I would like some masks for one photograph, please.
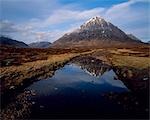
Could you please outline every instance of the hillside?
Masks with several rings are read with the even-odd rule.
[[[1,36],[0,39],[0,46],[6,46],[11,47],[24,48],[28,48],[29,46],[23,42],[11,39],[12,38],[9,38]]]
[[[127,34],[128,36],[129,37],[134,40],[138,41],[142,41],[141,40],[132,34]]]

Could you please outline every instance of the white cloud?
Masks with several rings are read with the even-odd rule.
[[[3,20],[5,21],[0,21],[0,32],[3,33],[17,32],[18,30],[15,25],[16,24],[14,24],[11,22],[7,20]]]
[[[39,18],[32,19],[28,21],[25,23],[19,24],[15,24],[9,21],[1,21],[0,23],[2,26],[0,27],[1,31],[4,31],[2,33],[8,34],[14,38],[19,39],[17,40],[22,40],[27,43],[29,43],[39,41],[48,41],[52,42],[56,40],[64,34],[73,30],[78,27],[87,20],[92,17],[97,16],[101,16],[127,32],[128,33],[130,32],[136,35],[141,38],[145,38],[142,36],[146,36],[148,38],[147,28],[148,26],[147,25],[145,29],[141,27],[137,27],[137,29],[135,30],[132,23],[142,21],[144,20],[147,21],[148,17],[145,12],[146,10],[141,9],[132,7],[132,5],[133,5],[139,2],[148,2],[148,0],[130,0],[130,1],[115,5],[109,8],[102,8],[100,7],[92,9],[84,10],[74,10],[69,7],[62,7],[52,12],[44,18],[39,19]],[[64,22],[67,27],[63,28],[65,29],[59,28],[59,25],[64,24]],[[56,26],[55,27],[54,29],[49,28],[52,26]]]
[[[31,21],[30,24],[34,25],[32,26],[37,26],[37,25],[41,27],[45,27],[49,25],[52,25],[66,22],[71,20],[75,21],[79,21],[81,20],[83,21],[89,19],[94,16],[96,16],[102,14],[102,12],[106,9],[102,8],[97,8],[86,10],[81,11],[68,9],[64,8],[60,9],[59,9],[51,13],[48,17],[43,20],[36,19]]]
[[[116,25],[120,28],[127,33],[131,33],[135,35],[143,40],[145,39],[143,38],[149,38],[150,40],[150,37],[148,33],[148,28],[150,27],[148,21],[149,21],[148,14],[148,8],[144,7],[146,8],[132,6],[137,4],[135,3],[144,3],[149,4],[150,1],[146,0],[130,0],[130,1],[116,5],[115,5],[108,9],[104,15],[104,19],[105,18],[109,21]],[[143,25],[138,25],[141,24]]]
[[[140,17],[147,17],[144,15],[145,16],[141,16],[143,15],[142,10],[141,12],[139,8],[139,10],[132,7],[131,5],[132,5],[138,2],[148,2],[148,0],[130,0],[130,1],[119,4],[113,6],[107,10],[104,16],[105,17],[109,20],[118,22],[122,20],[124,23],[135,20],[140,19],[142,18]]]
[[[82,22],[92,17],[100,14],[105,9],[101,8],[97,8],[88,10],[80,11],[76,11],[64,8],[65,9],[59,9],[52,13],[51,15],[44,19],[32,19],[29,21],[25,23],[21,24],[15,24],[9,21],[9,22],[2,21],[1,24],[3,24],[3,26],[2,30],[6,32],[2,32],[7,35],[9,34],[8,31],[8,29],[11,34],[9,35],[17,39],[17,38],[24,41],[25,42],[29,43],[37,41],[41,41],[46,40],[52,42],[56,40],[64,34],[72,31],[80,25],[81,25]],[[55,25],[67,22],[69,22],[70,21],[74,21],[75,23],[70,24],[67,29],[57,29],[42,31],[40,29],[46,28],[49,26]],[[15,31],[16,33],[13,32]]]

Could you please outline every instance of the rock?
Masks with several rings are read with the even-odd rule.
[[[31,92],[32,91],[28,90],[24,92],[27,94],[30,94]]]
[[[135,104],[136,105],[140,104],[136,101]]]
[[[147,78],[143,78],[144,81],[149,79]]]
[[[126,73],[123,73],[123,77],[125,78],[127,76]]]
[[[121,102],[119,101],[116,103],[121,104]]]
[[[55,86],[54,90],[58,90],[57,86],[56,88]]]
[[[44,106],[42,105],[40,105],[40,108],[44,108]]]
[[[150,110],[147,108],[144,110],[147,112]]]
[[[114,76],[114,80],[119,80],[118,76]]]
[[[31,95],[35,96],[36,94],[37,93],[33,90],[31,90]]]
[[[10,86],[9,90],[10,89],[15,89],[15,86]]]
[[[32,104],[35,104],[34,100],[33,102],[32,100]]]
[[[95,60],[91,60],[92,64],[94,61]]]

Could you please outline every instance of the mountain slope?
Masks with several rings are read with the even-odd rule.
[[[142,41],[141,40],[132,34],[127,34],[128,36],[129,37],[134,40],[138,41]]]
[[[105,46],[111,46],[111,45],[115,46],[126,45],[130,43],[135,44],[141,44],[141,42],[140,41],[136,41],[132,39],[121,30],[120,29],[109,22],[106,21],[102,18],[98,17],[94,17],[80,26],[80,28],[72,32],[73,33],[66,34],[53,43],[53,46],[62,47],[73,47],[75,46],[79,47],[84,46],[84,47],[91,46],[98,46],[96,47]]]
[[[51,46],[51,43],[49,42],[43,41],[45,42],[36,42],[29,44],[30,47],[35,48],[47,48]]]
[[[15,47],[20,48],[25,48],[30,47],[28,45],[23,42],[11,39],[12,38],[9,38],[1,36],[0,39],[0,45],[3,46]]]

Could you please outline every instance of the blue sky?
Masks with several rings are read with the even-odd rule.
[[[77,28],[82,24],[92,17],[99,16],[119,27],[122,30],[127,33],[132,33],[143,41],[150,41],[150,24],[149,22],[150,4],[149,0],[0,0],[0,25],[1,35],[5,35],[18,40],[26,42],[24,43],[29,43],[39,41],[48,41],[52,42],[56,40],[64,34],[72,31]]]

